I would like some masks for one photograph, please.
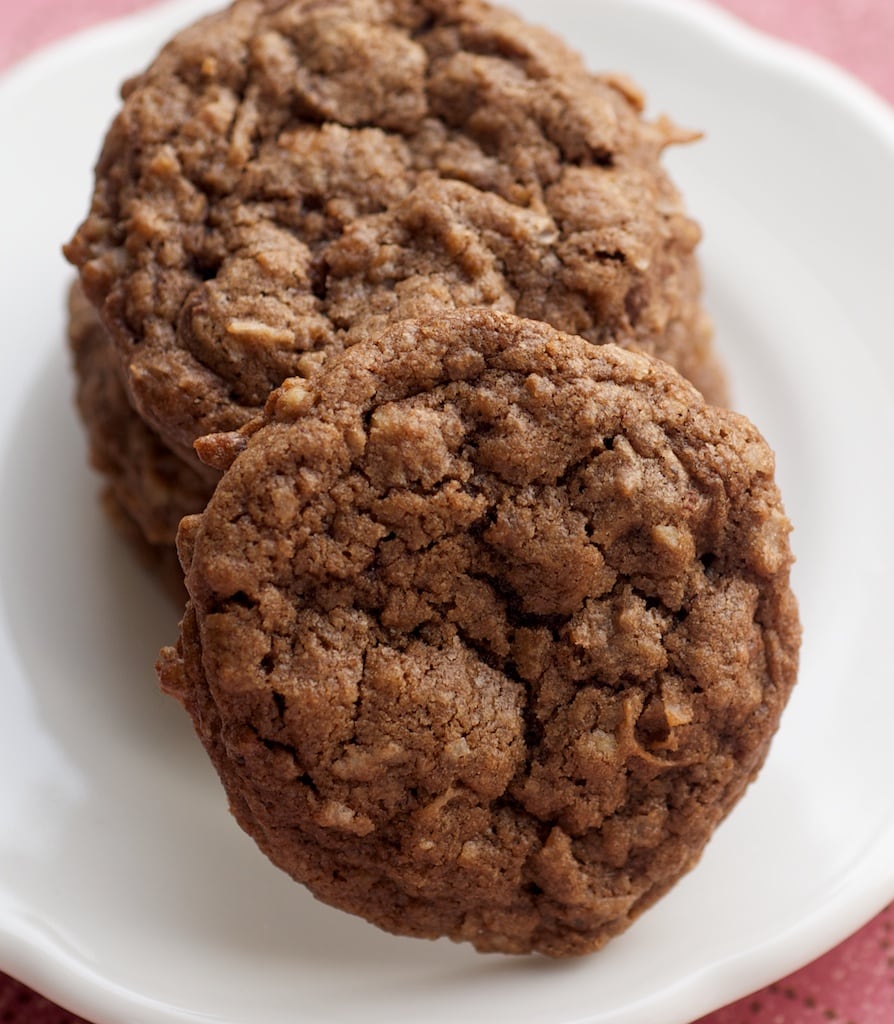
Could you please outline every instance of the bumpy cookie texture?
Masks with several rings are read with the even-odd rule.
[[[107,507],[113,511],[112,516],[126,535],[150,547],[172,549],[181,517],[203,510],[219,475],[195,458],[185,459],[168,448],[130,406],[112,344],[98,316],[76,282],[69,295],[69,341],[75,370],[77,408],[87,429],[90,463],[103,477],[108,487]],[[170,551],[158,551],[157,556],[165,565],[171,561]]]
[[[125,85],[124,105],[104,142],[90,214],[66,249],[114,341],[133,406],[170,447],[189,452],[196,437],[237,428],[260,411],[270,390],[291,376],[310,376],[327,357],[380,326],[440,309],[481,305],[545,321],[593,341],[637,345],[669,361],[715,401],[724,391],[698,298],[697,229],[659,163],[663,148],[684,137],[666,121],[646,123],[636,90],[618,78],[588,74],[577,56],[548,34],[474,0],[239,0],[231,7],[176,36],[146,72]]]
[[[180,544],[190,598],[178,646],[161,652],[162,686],[183,702],[223,781],[235,816],[272,860],[325,900],[397,933],[471,941],[480,950],[571,955],[596,949],[652,903],[688,868],[761,764],[796,675],[800,625],[789,585],[789,529],[774,481],[774,458],[757,431],[742,417],[707,406],[696,390],[662,362],[609,345],[596,347],[537,323],[489,311],[469,310],[394,326],[376,340],[359,343],[309,381],[291,380],[270,398],[265,419],[246,433],[218,440],[218,455],[234,459],[204,514],[183,521]]]

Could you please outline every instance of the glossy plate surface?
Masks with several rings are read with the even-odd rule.
[[[652,110],[706,131],[705,142],[668,155],[670,164],[706,234],[703,251],[708,301],[736,387],[736,404],[758,423],[778,452],[779,479],[796,529],[797,585],[805,628],[802,677],[763,775],[715,838],[697,869],[630,931],[593,958],[570,963],[479,956],[463,947],[393,938],[317,903],[265,861],[228,817],[221,790],[180,709],[157,693],[152,666],[158,647],[175,637],[178,614],[107,527],[96,506],[97,479],[84,469],[84,441],[71,407],[72,384],[62,342],[67,271],[58,250],[85,210],[98,141],[117,103],[116,84],[142,65],[167,36],[211,5],[187,0],[73,39],[33,59],[0,81],[3,159],[0,163],[0,285],[3,333],[0,369],[0,967],[98,1023],[214,1021],[230,1024],[451,1024],[463,1020],[548,1024],[681,1024],[787,973],[844,938],[894,896],[894,795],[890,766],[894,689],[890,650],[891,510],[894,505],[894,352],[890,298],[894,279],[894,117],[882,103],[818,61],[759,37],[710,7],[661,0],[518,0],[522,14],[549,23],[585,52],[592,67],[625,70],[646,87]]]

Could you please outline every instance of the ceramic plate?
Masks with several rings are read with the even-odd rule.
[[[63,344],[63,298],[69,275],[58,249],[85,211],[98,141],[117,103],[116,88],[170,33],[209,6],[187,0],[70,40],[30,61],[0,81],[3,158],[0,168],[2,343],[0,347],[0,967],[96,1022],[226,1022],[230,1024],[453,1024],[461,1020],[548,1024],[680,1024],[777,978],[837,943],[894,897],[894,798],[890,759],[894,698],[890,636],[894,459],[891,290],[894,273],[894,117],[880,101],[822,63],[764,39],[709,7],[659,0],[522,0],[522,14],[548,22],[586,52],[590,66],[626,70],[647,89],[652,110],[706,131],[705,141],[669,155],[669,162],[704,230],[707,298],[736,387],[736,404],[758,423],[778,452],[779,479],[795,529],[796,575],[805,629],[802,676],[765,771],[714,839],[696,870],[628,932],[594,957],[568,963],[480,956],[461,946],[394,938],[315,902],[265,861],[229,818],[221,790],[179,707],[157,693],[152,666],[158,647],[175,637],[178,611],[135,564],[97,510],[98,481],[84,467],[84,442],[71,408],[72,383]]]

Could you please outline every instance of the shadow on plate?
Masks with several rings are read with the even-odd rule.
[[[86,469],[84,439],[72,408],[70,376],[60,350],[33,384],[2,467],[5,489],[0,536],[0,574],[5,610],[41,731],[58,749],[84,795],[67,808],[54,807],[56,836],[52,844],[85,881],[83,912],[108,917],[109,957],[120,940],[122,917],[148,947],[200,949],[210,965],[219,957],[273,965],[299,959],[305,964],[343,962],[348,957],[370,975],[366,983],[376,985],[376,970],[387,965],[380,984],[431,987],[433,980],[448,986],[451,977],[562,970],[543,958],[480,957],[468,947],[396,938],[319,903],[265,860],[227,814],[222,790],[181,708],[159,692],[153,667],[160,646],[175,640],[180,612],[165,589],[114,530],[99,505],[97,477]],[[75,896],[67,905],[74,916],[79,905]],[[76,932],[80,921],[66,922]]]

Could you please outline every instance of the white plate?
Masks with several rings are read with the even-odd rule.
[[[894,277],[894,118],[881,102],[821,63],[764,39],[710,8],[663,0],[554,0],[539,14],[586,52],[592,65],[628,70],[678,121],[707,130],[706,141],[669,157],[703,225],[708,301],[738,387],[737,399],[778,449],[780,481],[796,528],[797,584],[805,628],[802,677],[765,772],[711,844],[699,867],[632,929],[596,956],[572,963],[479,956],[463,947],[393,938],[317,903],[268,864],[230,820],[218,785],[179,708],[157,694],[152,665],[158,647],[175,636],[177,614],[107,528],[96,507],[97,480],[83,469],[84,443],[71,409],[69,372],[61,341],[66,270],[57,250],[85,210],[96,146],[116,102],[115,86],[176,28],[210,5],[186,1],[83,35],[34,59],[0,82],[0,206],[3,345],[0,349],[0,732],[0,967],[97,1022],[215,1021],[250,1024],[497,1021],[545,1024],[680,1024],[785,974],[836,943],[894,897],[894,788],[891,784],[891,723],[894,719],[890,613],[894,348],[890,299]],[[541,0],[522,0],[522,12],[537,19]]]

